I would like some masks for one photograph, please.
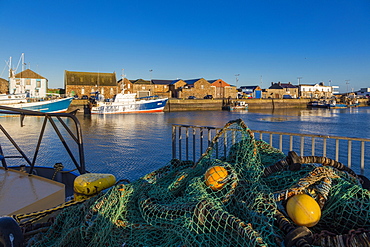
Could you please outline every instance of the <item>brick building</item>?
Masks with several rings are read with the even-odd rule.
[[[0,78],[0,94],[8,94],[9,92],[9,83],[6,79]]]
[[[218,80],[208,80],[208,81],[211,85],[211,89],[213,89],[213,92],[207,93],[213,95],[214,98],[236,98],[237,94],[237,90],[235,86],[232,86],[221,79],[216,79]]]
[[[99,91],[98,92],[106,98],[111,98],[119,92],[120,92],[116,79],[116,73],[87,72],[83,72],[69,71],[65,70],[64,83],[67,96],[72,96],[77,95],[80,97],[84,95],[90,96],[90,93]]]
[[[207,95],[211,95],[214,96],[214,90],[212,90],[211,85],[208,81],[203,78],[199,78],[201,79],[183,80],[176,80],[171,83],[170,88],[170,89],[172,93],[172,97],[178,98],[182,98],[186,99],[190,96],[194,96],[197,98],[202,98]]]
[[[282,82],[274,83],[272,82],[270,87],[269,88],[264,90],[263,93],[262,97],[265,98],[271,98],[282,99],[286,95],[290,96],[292,98],[298,98],[299,96],[299,88],[289,82],[287,83],[280,83]]]

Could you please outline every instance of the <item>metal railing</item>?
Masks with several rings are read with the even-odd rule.
[[[356,172],[364,175],[365,171],[365,164],[370,163],[370,157],[365,157],[366,150],[370,150],[370,139],[362,138],[352,138],[336,136],[303,134],[280,132],[271,131],[251,130],[256,140],[263,140],[286,154],[290,151],[295,151],[301,156],[322,156],[330,158],[342,163],[353,169]],[[206,150],[213,138],[221,129],[215,127],[186,125],[172,124],[172,158],[177,158],[181,160],[192,160],[196,162]],[[236,129],[231,131],[241,131]],[[229,145],[225,143],[219,145]]]
[[[79,121],[75,115],[70,113],[46,113],[33,111],[22,109],[3,106],[0,106],[0,114],[4,115],[15,116],[20,116],[20,127],[23,127],[23,121],[25,117],[35,116],[40,117],[44,117],[44,119],[35,148],[34,154],[32,159],[29,158],[18,145],[3,126],[0,123],[0,130],[19,153],[21,156],[5,156],[0,143],[0,157],[1,165],[7,170],[7,165],[6,160],[9,159],[20,158],[25,160],[30,167],[30,174],[32,174],[35,164],[40,148],[46,127],[48,121],[52,127],[59,138],[69,156],[80,174],[86,173],[85,164],[84,152],[81,128]],[[78,156],[79,160],[76,159],[74,155],[57,125],[55,119],[62,125],[73,141],[77,144],[78,150]],[[70,129],[63,119],[70,119],[74,123],[75,129],[75,133]]]

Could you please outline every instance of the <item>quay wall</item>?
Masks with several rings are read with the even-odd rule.
[[[224,101],[223,99],[169,99],[164,110],[165,112],[178,111],[189,111],[212,110],[221,110],[223,105]],[[245,101],[248,105],[248,109],[268,109],[291,108],[306,108],[308,103],[311,99],[243,99],[240,101]],[[89,100],[73,100],[68,110],[71,111],[79,109],[79,113],[83,113],[83,106],[87,104]],[[366,106],[368,99],[359,99],[360,106]]]

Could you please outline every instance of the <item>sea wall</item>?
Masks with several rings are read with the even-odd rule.
[[[225,100],[219,99],[169,99],[164,110],[165,112],[182,111],[190,111],[213,110],[221,110]],[[311,99],[243,99],[248,105],[248,109],[268,109],[291,108],[306,108],[307,104]],[[89,100],[73,100],[68,111],[72,111],[76,109],[80,109],[79,113],[83,113],[83,106],[87,104]],[[368,99],[359,99],[360,106],[366,106]]]

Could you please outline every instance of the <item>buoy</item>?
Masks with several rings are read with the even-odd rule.
[[[86,173],[75,178],[74,183],[75,200],[81,200],[95,195],[101,191],[110,187],[114,185],[116,181],[116,179],[114,175],[110,174],[90,173]]]
[[[213,166],[208,169],[205,174],[205,182],[207,186],[208,186],[214,191],[220,190],[224,186],[226,182],[222,182],[227,178],[228,174],[228,171],[222,166]]]
[[[286,209],[289,216],[294,223],[300,226],[312,227],[318,223],[321,217],[321,210],[318,204],[315,199],[310,196],[306,194],[298,194],[300,195],[295,195],[289,198],[287,202]]]
[[[23,235],[21,230],[17,222],[11,217],[0,217],[0,246],[9,247],[13,246],[11,247],[23,246]]]

